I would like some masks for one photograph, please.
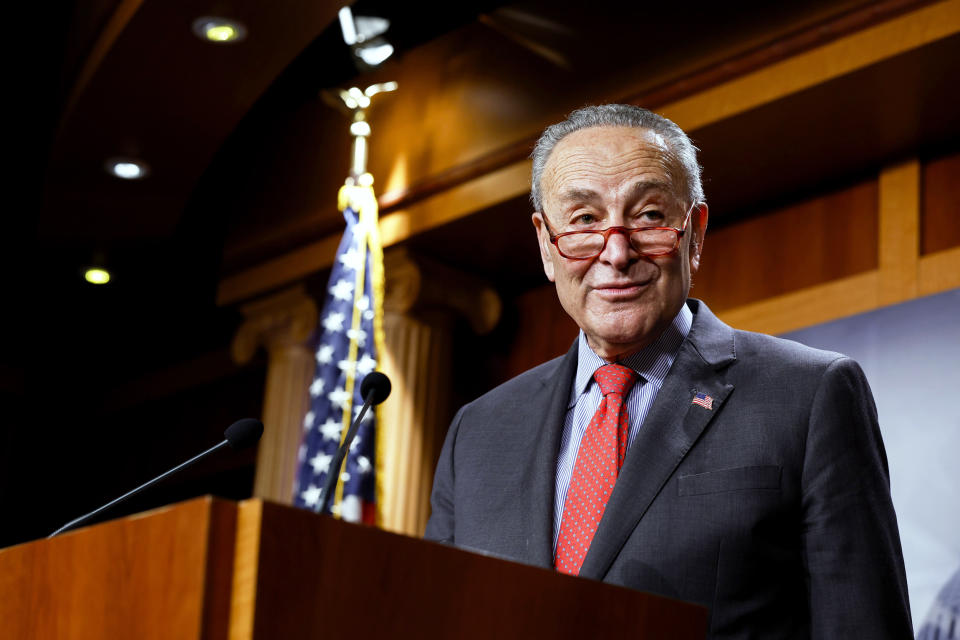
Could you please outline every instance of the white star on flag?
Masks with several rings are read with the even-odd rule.
[[[372,465],[368,458],[364,456],[358,456],[357,461],[357,466],[359,471],[364,474],[369,473],[372,468]]]
[[[355,230],[354,232],[357,237],[363,237],[369,234],[368,225],[363,222],[358,221],[355,225]]]
[[[321,488],[311,484],[306,490],[301,493],[301,498],[308,507],[315,507],[319,502],[320,496],[322,492]]]
[[[361,500],[355,495],[349,495],[344,497],[339,506],[339,515],[344,521],[351,522],[359,522],[361,518]]]
[[[360,348],[365,346],[366,336],[367,335],[365,331],[361,329],[349,329],[346,333],[347,337],[351,340],[355,340]]]
[[[338,387],[331,391],[327,396],[332,405],[343,411],[350,396],[343,388]]]
[[[344,359],[338,362],[337,365],[339,369],[348,375],[352,374],[356,362]]]
[[[311,396],[316,397],[321,394],[324,388],[325,384],[324,380],[321,378],[316,378],[312,383],[309,390]]]
[[[345,268],[354,271],[358,269],[362,260],[361,254],[354,248],[352,247],[346,252],[338,257],[339,261],[343,264]]]
[[[315,415],[313,411],[308,411],[304,417],[303,426],[304,430],[309,430],[313,425]]]
[[[353,296],[353,292],[354,284],[348,281],[341,279],[329,290],[332,296],[336,299],[344,301],[350,301]]]
[[[360,360],[357,364],[356,369],[360,375],[365,376],[373,371],[377,364],[375,359],[371,357],[368,353],[364,353]]]
[[[329,471],[330,464],[332,460],[332,455],[323,454],[322,452],[318,452],[309,462],[313,468],[315,474],[319,475],[320,474]]]
[[[324,440],[335,440],[339,441],[342,430],[342,424],[330,418],[319,428],[323,436]]]
[[[374,313],[372,309],[370,309],[370,301],[369,296],[364,295],[356,304],[357,308],[361,311],[364,319],[369,320],[373,319]]]
[[[316,359],[319,364],[329,364],[332,360],[334,351],[334,347],[330,345],[323,345],[318,348],[316,355]]]
[[[330,332],[339,332],[343,330],[343,323],[345,318],[344,314],[336,312],[332,312],[326,316],[322,323],[325,329]]]
[[[360,444],[361,440],[360,436],[355,436],[355,437],[350,446],[350,452],[352,453],[356,451]]]

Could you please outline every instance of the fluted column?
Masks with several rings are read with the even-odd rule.
[[[254,488],[254,496],[288,504],[292,503],[292,490],[298,462],[297,456],[302,436],[302,421],[310,403],[307,392],[314,370],[314,361],[308,341],[317,324],[317,305],[299,286],[243,306],[241,310],[246,319],[235,335],[232,346],[233,359],[240,364],[248,362],[260,346],[267,348],[268,360],[263,409],[264,435],[259,445]]]
[[[450,381],[452,370],[453,325],[459,315],[465,317],[477,333],[486,333],[494,327],[500,316],[501,302],[495,291],[482,280],[397,248],[385,254],[386,293],[384,304],[384,324],[386,351],[381,357],[381,369],[393,380],[393,393],[378,411],[382,426],[378,431],[382,495],[381,499],[382,527],[417,537],[422,535],[429,515],[429,499],[435,462],[447,428],[450,415]]]

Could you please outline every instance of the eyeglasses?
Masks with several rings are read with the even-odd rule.
[[[643,256],[654,257],[671,254],[677,250],[690,219],[691,210],[687,213],[682,228],[666,227],[648,227],[632,228],[621,226],[615,226],[602,230],[574,231],[554,234],[547,222],[545,214],[541,215],[548,232],[550,241],[564,258],[572,260],[587,260],[597,257],[603,252],[611,233],[623,233],[627,238],[633,250]]]

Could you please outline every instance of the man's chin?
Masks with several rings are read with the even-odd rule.
[[[650,313],[645,313],[640,309],[634,308],[626,313],[616,313],[608,314],[602,322],[596,323],[592,331],[585,330],[590,345],[602,358],[604,353],[618,355],[627,355],[643,348],[656,340],[673,318],[653,320]]]

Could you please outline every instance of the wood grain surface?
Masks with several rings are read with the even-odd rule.
[[[253,639],[309,637],[354,638],[456,638],[462,640],[498,638],[598,638],[616,635],[640,638],[704,638],[706,630],[707,609],[595,581],[585,580],[385,532],[369,527],[353,525],[275,504],[262,503]]]
[[[200,499],[64,534],[51,540],[40,540],[0,550],[0,616],[3,638],[11,640],[72,640],[133,638],[147,640],[206,638],[213,640],[226,638],[227,608],[229,604],[229,582],[224,581],[232,572],[235,506],[210,498]]]

